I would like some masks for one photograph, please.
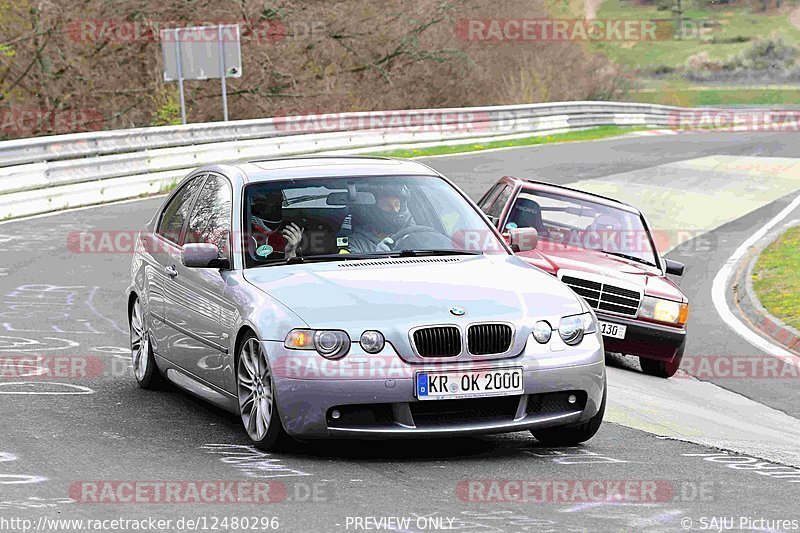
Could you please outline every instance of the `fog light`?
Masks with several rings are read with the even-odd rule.
[[[341,414],[338,410],[334,410],[331,414],[332,419],[337,420],[340,418]]]
[[[378,353],[384,348],[385,342],[384,336],[378,331],[371,330],[363,332],[360,339],[360,343],[362,347],[367,353],[374,354]]]
[[[550,340],[552,333],[552,329],[549,323],[545,321],[538,321],[534,326],[533,335],[537,342],[541,344],[546,344]]]
[[[577,397],[574,395],[569,395],[568,399],[568,403],[573,404],[575,404],[577,400]]]

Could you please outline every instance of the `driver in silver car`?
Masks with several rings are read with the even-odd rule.
[[[414,220],[408,208],[408,200],[409,192],[406,186],[396,187],[390,186],[374,190],[375,204],[360,206],[354,213],[353,232],[349,239],[348,252],[354,254],[362,254],[390,250],[393,243],[388,241],[391,236],[402,230],[414,225]]]

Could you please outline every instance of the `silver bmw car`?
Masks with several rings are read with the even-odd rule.
[[[133,369],[139,387],[155,389],[165,380],[239,416],[254,445],[269,450],[291,442],[291,438],[441,436],[530,430],[538,440],[551,445],[571,445],[590,439],[601,425],[606,401],[604,349],[594,313],[584,301],[560,281],[517,258],[513,252],[536,248],[537,230],[528,228],[499,233],[469,198],[438,172],[420,163],[378,157],[300,157],[201,167],[185,177],[137,236],[127,300]]]

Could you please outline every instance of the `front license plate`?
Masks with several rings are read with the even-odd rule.
[[[523,368],[513,368],[490,370],[479,370],[468,372],[417,372],[416,377],[416,395],[419,400],[428,400],[469,398],[499,396],[520,394],[524,392],[523,381]]]
[[[627,326],[604,322],[598,322],[601,334],[604,336],[609,337],[620,339],[624,339],[625,337]]]

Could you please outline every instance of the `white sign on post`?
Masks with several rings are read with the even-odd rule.
[[[214,26],[162,29],[160,33],[164,66],[163,77],[165,82],[178,81],[181,101],[182,122],[186,124],[185,104],[183,86],[183,80],[200,80],[220,78],[222,85],[223,107],[224,120],[228,121],[226,82],[226,78],[237,78],[242,76],[240,34],[239,25],[222,25]]]

